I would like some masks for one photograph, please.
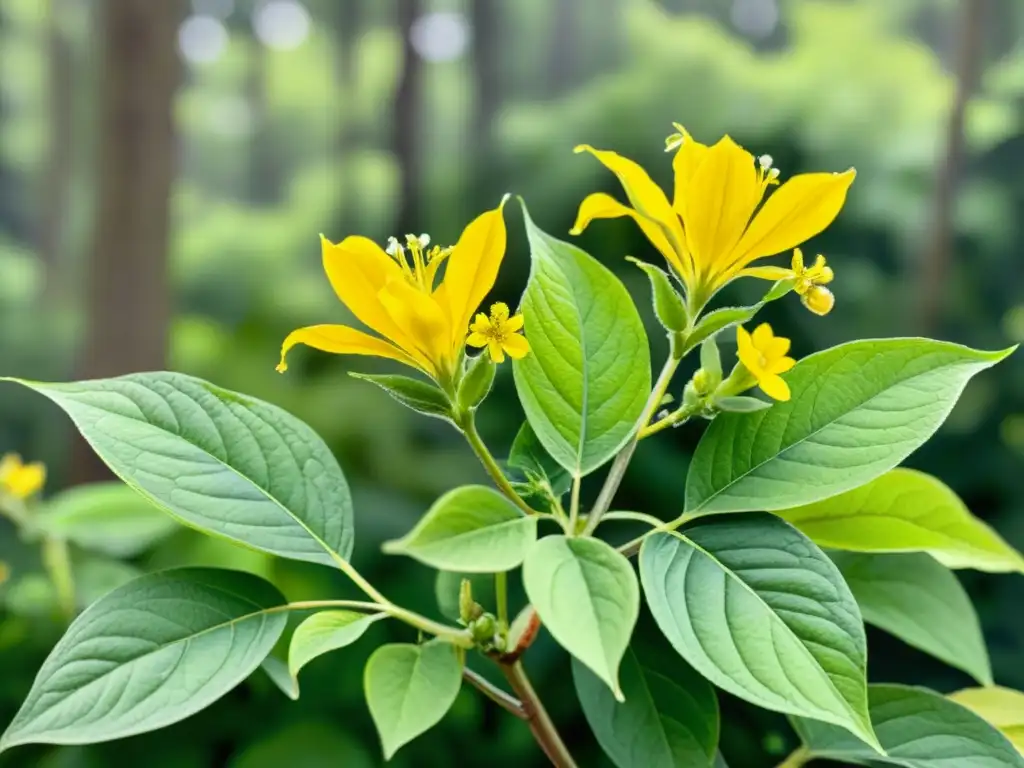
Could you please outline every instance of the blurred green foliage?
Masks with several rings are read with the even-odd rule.
[[[498,107],[490,137],[476,134],[473,57],[425,64],[424,92],[415,119],[423,161],[417,231],[429,231],[437,243],[453,242],[465,223],[508,191],[525,196],[542,229],[567,232],[582,196],[599,188],[618,194],[610,174],[571,148],[582,141],[632,156],[667,186],[671,164],[661,147],[675,120],[704,142],[728,132],[755,153],[769,152],[784,173],[857,167],[858,177],[839,221],[812,244],[836,269],[837,309],[826,318],[813,317],[794,300],[773,304],[768,318],[793,339],[798,357],[849,338],[914,334],[914,313],[954,81],[949,70],[960,6],[950,0],[787,0],[769,37],[748,40],[730,26],[729,3],[638,0],[569,0],[568,39],[555,38],[555,2],[498,2]],[[332,0],[306,0],[314,21],[309,39],[294,51],[260,51],[244,18],[252,3],[238,1],[228,47],[214,63],[190,65],[176,108],[182,136],[180,176],[174,193],[171,284],[176,308],[168,366],[277,403],[311,424],[334,449],[355,490],[357,533],[356,565],[391,598],[432,613],[435,574],[410,560],[380,555],[380,541],[402,535],[441,492],[485,477],[448,425],[414,416],[375,387],[345,375],[370,363],[302,351],[284,378],[274,373],[278,347],[288,330],[311,323],[352,321],[320,272],[318,232],[337,240],[351,231],[382,239],[395,232],[401,169],[389,141],[402,46],[391,2],[364,2],[346,84]],[[55,301],[34,247],[48,116],[44,2],[0,0],[0,375],[69,379],[84,326],[82,297],[74,290],[84,272],[95,181],[90,165],[92,108],[88,98],[76,115],[73,193],[56,270],[66,291]],[[361,690],[364,659],[384,638],[410,640],[409,630],[382,622],[350,649],[313,662],[303,675],[301,700],[290,703],[262,673],[209,710],[162,732],[91,748],[22,748],[0,757],[0,765],[75,768],[135,763],[150,766],[369,766],[382,764]],[[1024,111],[1024,12],[1007,2],[989,22],[982,84],[966,115],[968,159],[953,223],[956,247],[937,336],[992,350],[1024,340],[1024,219]],[[970,387],[944,430],[909,463],[940,476],[1017,547],[1024,545],[1024,492],[1018,480],[1024,459],[1024,361],[1014,358]],[[12,581],[0,590],[0,721],[9,721],[60,629],[36,552],[6,528],[0,532],[0,558],[12,565]],[[397,754],[395,766],[543,765],[527,729],[467,689],[442,725]],[[246,569],[271,577],[289,598],[356,595],[354,588],[328,569],[280,561],[180,530],[129,563],[134,570],[198,563]],[[669,518],[679,511],[688,459],[700,431],[690,427],[642,444],[617,504]],[[50,463],[55,491],[69,459],[70,427],[42,400],[5,385],[0,392],[0,448]],[[963,574],[982,617],[999,683],[1024,687],[1024,617],[1019,610],[1020,579]],[[723,748],[732,768],[772,764],[794,744],[784,720],[723,697]],[[531,655],[540,691],[582,765],[604,765],[573,698],[567,656],[542,642]],[[579,243],[619,272],[638,301],[652,338],[660,345],[644,275],[622,257],[659,260],[633,225],[625,220],[594,224]],[[955,689],[967,679],[882,635],[871,634],[871,678]],[[522,419],[507,366],[480,417],[484,435],[503,456]],[[495,297],[513,303],[525,284],[529,261],[518,214],[509,206],[510,248]],[[74,3],[64,18],[85,92],[95,87],[88,3]],[[559,93],[550,88],[552,52],[565,45],[572,71]],[[246,85],[256,63],[263,67],[263,112],[253,111]],[[472,0],[434,0],[425,8],[464,13]],[[722,301],[751,303],[759,286],[741,286]],[[92,569],[116,581],[110,562]],[[480,143],[486,148],[479,162],[466,149]],[[648,615],[640,629],[654,643]]]

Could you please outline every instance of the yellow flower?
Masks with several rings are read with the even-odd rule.
[[[699,309],[719,288],[740,275],[765,276],[746,267],[756,260],[790,250],[824,230],[839,213],[856,172],[852,168],[844,173],[814,173],[795,175],[764,200],[768,187],[778,184],[778,171],[767,154],[756,159],[727,135],[711,147],[695,141],[682,126],[675,125],[679,132],[668,139],[667,150],[675,152],[673,166],[675,179],[672,203],[638,164],[615,153],[581,145],[575,152],[589,152],[618,177],[629,201],[628,207],[605,193],[590,194],[581,204],[572,234],[579,234],[593,219],[631,216],[686,286],[691,309]]]
[[[817,255],[815,262],[812,266],[805,268],[801,249],[795,248],[792,260],[792,269],[795,278],[794,289],[801,297],[802,304],[817,315],[827,315],[833,307],[835,302],[834,296],[830,290],[824,286],[832,281],[834,277],[833,270],[827,266],[825,257],[821,254]]]
[[[41,463],[23,464],[21,457],[16,454],[6,454],[0,461],[0,491],[19,499],[25,499],[37,493],[43,488],[46,478],[46,467]]]
[[[768,396],[780,401],[789,401],[791,393],[789,387],[779,375],[794,367],[796,360],[787,356],[791,343],[789,339],[775,336],[769,323],[762,323],[750,334],[741,326],[737,327],[738,356],[741,363],[756,380],[758,385]]]
[[[387,251],[365,237],[351,236],[334,245],[321,236],[324,268],[336,294],[355,316],[379,337],[344,325],[320,325],[297,329],[282,343],[280,372],[287,370],[286,355],[298,343],[331,353],[378,356],[393,359],[420,370],[438,381],[450,381],[465,341],[468,326],[474,312],[494,284],[506,247],[506,230],[503,218],[504,199],[496,209],[486,212],[468,224],[454,248],[427,250],[429,238],[409,236],[405,248],[392,238]],[[436,286],[439,267],[447,259],[443,279]]]
[[[470,328],[471,332],[467,339],[467,344],[476,347],[486,347],[493,361],[500,364],[504,362],[506,352],[512,359],[521,359],[528,354],[530,347],[525,337],[516,332],[523,328],[524,320],[522,313],[511,317],[508,305],[499,302],[492,305],[490,309],[490,318],[483,313],[478,313]]]

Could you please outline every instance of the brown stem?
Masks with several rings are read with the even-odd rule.
[[[526,713],[520,701],[494,685],[477,673],[467,667],[462,670],[464,679],[504,709],[520,719],[526,719]]]
[[[519,698],[526,716],[526,720],[537,742],[556,768],[578,768],[543,705],[531,684],[520,662],[509,665],[503,663],[501,667],[513,689]]]

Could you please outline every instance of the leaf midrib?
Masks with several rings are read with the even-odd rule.
[[[830,677],[804,643],[764,600],[754,589],[710,552],[682,533],[670,530],[669,535],[675,536],[709,558],[726,574],[732,579],[737,582],[763,606],[773,621],[781,625],[788,636],[795,641],[798,648],[812,664],[815,669],[819,670],[829,689],[842,704],[858,725],[863,727],[865,723],[859,713],[854,710],[851,705],[839,691]],[[870,718],[867,725],[870,729]],[[835,624],[830,618],[830,624]]]
[[[330,547],[301,519],[278,499],[247,475],[181,434],[170,432],[160,428],[147,420],[140,419],[120,413],[114,413],[65,395],[70,401],[81,408],[92,410],[108,416],[113,415],[142,425],[149,429],[178,439],[210,458],[223,467],[258,490],[260,494],[284,512],[308,534],[335,561],[344,560],[341,555]],[[120,479],[174,518],[191,528],[198,528],[195,524],[173,511],[163,502],[105,462],[108,466]],[[38,390],[62,407],[79,429],[83,437],[100,456],[106,455],[82,430],[80,420],[58,401],[58,397],[50,394],[50,386],[44,385]],[[136,381],[135,383],[166,401],[164,396],[144,383]],[[181,389],[175,389],[206,413],[201,404]],[[223,533],[215,532],[217,536],[236,542],[241,541]],[[122,392],[115,392],[137,407],[139,406]],[[246,542],[240,542],[259,551],[269,551]],[[215,395],[211,393],[226,409],[229,405]],[[54,392],[64,393],[63,389],[58,386],[52,388]],[[206,533],[211,533],[205,529],[199,529]]]
[[[814,437],[821,432],[835,425],[839,420],[852,413],[861,409],[897,385],[903,385],[922,377],[931,375],[942,368],[979,365],[981,362],[974,362],[962,361],[940,366],[898,381],[894,384],[882,389],[856,405],[842,412],[818,428],[785,447],[742,473],[703,500],[691,513],[697,513],[706,507],[714,500],[753,473]]]

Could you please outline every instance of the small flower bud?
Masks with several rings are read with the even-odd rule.
[[[835,298],[831,291],[823,286],[819,285],[812,285],[805,291],[801,297],[801,301],[807,309],[816,314],[822,316],[826,315],[834,308]]]
[[[461,621],[468,626],[478,619],[483,613],[482,607],[473,600],[472,593],[472,585],[470,579],[463,579],[461,582],[459,596],[459,612]]]
[[[704,369],[702,368],[697,370],[692,379],[692,383],[694,391],[697,396],[703,396],[709,393],[712,388],[712,376]]]
[[[497,626],[493,615],[488,613],[484,613],[471,624],[469,628],[474,641],[481,645],[488,646],[492,645]]]
[[[456,399],[459,407],[464,413],[475,408],[484,400],[491,390],[495,376],[496,366],[490,355],[485,352],[472,359],[468,369],[459,386]]]

